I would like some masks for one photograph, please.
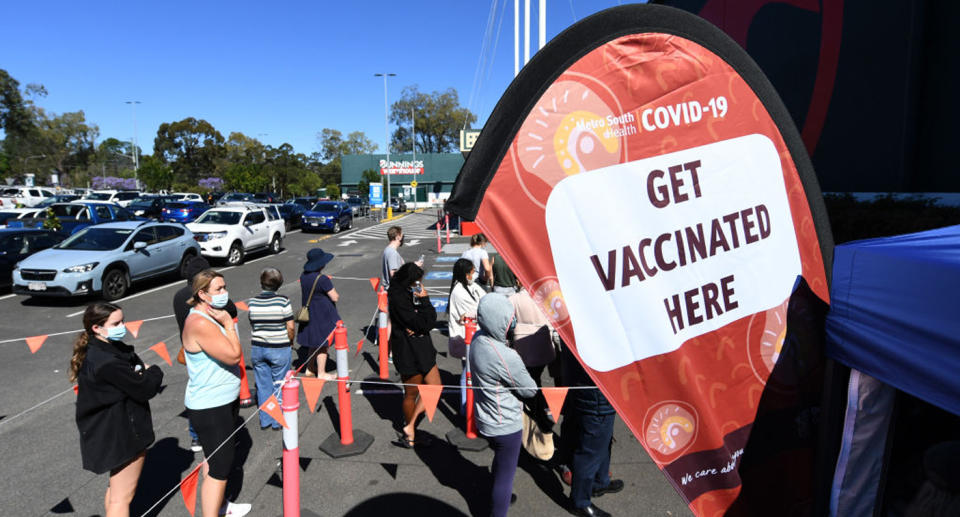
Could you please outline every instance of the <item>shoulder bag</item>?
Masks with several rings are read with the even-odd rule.
[[[309,306],[312,300],[316,286],[321,276],[322,275],[318,274],[313,284],[306,303],[302,306],[295,317],[295,322],[302,324],[308,324],[310,319],[309,314]]]

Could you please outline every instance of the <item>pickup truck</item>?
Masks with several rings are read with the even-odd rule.
[[[69,235],[89,226],[109,222],[140,220],[124,208],[114,204],[78,201],[66,203],[55,203],[49,207],[60,222],[61,226],[60,232]],[[8,224],[9,228],[19,227],[30,228],[42,228],[47,215],[43,213],[37,217],[12,221]]]

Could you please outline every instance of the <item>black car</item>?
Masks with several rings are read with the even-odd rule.
[[[407,206],[405,202],[402,198],[391,198],[390,206],[391,206],[394,212],[404,212],[407,210]]]
[[[0,229],[0,287],[9,287],[12,282],[12,274],[14,266],[20,261],[37,252],[51,247],[59,243],[68,236],[64,233],[60,233],[50,230],[18,228]]]
[[[370,209],[369,205],[365,200],[358,196],[350,196],[346,201],[352,208],[355,217],[360,215],[360,217],[369,215],[369,211]]]
[[[169,202],[169,198],[158,196],[141,196],[131,201],[126,210],[132,212],[136,216],[148,218],[159,218],[166,202]]]
[[[287,201],[285,204],[296,204],[302,206],[305,210],[309,210],[319,199],[315,197],[298,197]]]
[[[258,203],[265,203],[269,204],[276,203],[281,203],[280,198],[276,194],[270,193],[257,193],[253,195],[253,202]]]
[[[285,222],[287,232],[288,231],[294,228],[301,228],[302,216],[307,209],[302,205],[297,203],[286,203],[282,205],[279,205],[278,209]]]

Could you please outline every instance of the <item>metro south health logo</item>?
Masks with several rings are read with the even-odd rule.
[[[772,142],[766,136],[754,134],[646,159],[614,165],[565,178],[555,186],[547,202],[546,222],[558,278],[582,359],[594,370],[607,371],[678,349],[687,340],[712,331],[742,317],[777,306],[790,295],[801,264],[779,157]]]

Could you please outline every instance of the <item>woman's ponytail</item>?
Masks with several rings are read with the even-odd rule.
[[[79,374],[79,370],[87,354],[89,335],[87,331],[82,331],[77,337],[74,342],[73,349],[73,354],[71,358],[68,373],[68,380],[71,382],[76,382]]]

